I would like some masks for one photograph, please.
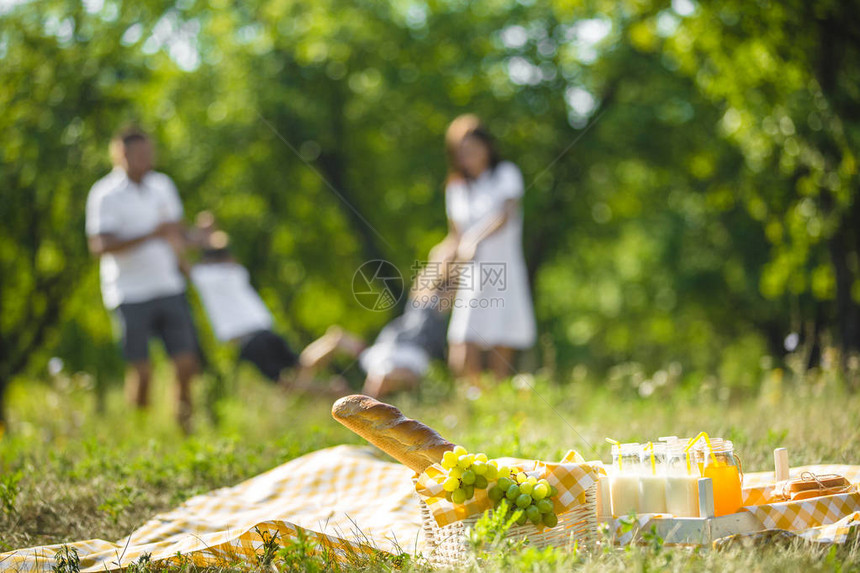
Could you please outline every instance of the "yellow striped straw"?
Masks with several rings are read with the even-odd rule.
[[[688,474],[690,470],[690,462],[689,451],[696,442],[700,439],[704,438],[706,444],[709,450],[712,461],[716,466],[717,462],[708,434],[703,431],[691,439],[685,449],[688,454],[687,460],[688,466]]]
[[[655,459],[653,442],[649,442],[645,447],[645,451],[650,451],[650,456],[652,471],[652,475],[656,475],[656,464]]]
[[[689,476],[692,472],[691,463],[691,453],[690,451],[692,447],[701,437],[702,433],[701,432],[689,440],[684,450],[686,455],[687,471]]]

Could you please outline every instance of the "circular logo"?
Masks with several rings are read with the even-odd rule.
[[[403,278],[397,267],[388,261],[384,260],[374,260],[363,263],[355,272],[352,282],[352,290],[355,300],[363,307],[372,311],[385,311],[395,306],[403,292]]]

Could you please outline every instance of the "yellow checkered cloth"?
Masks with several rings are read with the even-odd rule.
[[[525,460],[510,458],[503,458],[498,460],[500,464],[509,465],[538,479],[545,479],[559,491],[554,501],[557,514],[567,511],[585,500],[585,491],[597,481],[599,475],[605,472],[600,462],[575,463],[563,461],[558,463]],[[494,505],[487,495],[487,490],[476,489],[474,497],[463,504],[453,504],[446,499],[442,485],[448,474],[439,464],[434,464],[418,477],[415,489],[425,502],[438,525],[442,527],[469,517],[479,515]]]
[[[291,461],[235,486],[219,489],[190,499],[174,510],[156,516],[126,538],[114,543],[102,540],[91,540],[67,544],[79,553],[82,571],[111,571],[126,567],[147,554],[153,562],[178,564],[182,558],[200,566],[216,566],[238,561],[254,562],[263,545],[262,535],[277,535],[281,544],[297,537],[300,531],[342,560],[351,559],[351,553],[359,554],[377,550],[413,553],[422,549],[418,543],[421,520],[412,479],[415,473],[402,465],[383,461],[368,447],[339,446],[315,452]],[[50,571],[56,563],[55,554],[63,546],[53,545],[10,552],[0,555],[0,571]]]
[[[770,495],[774,488],[772,472],[763,472],[744,477],[744,510],[753,513],[761,522],[766,529],[780,529],[795,532],[801,532],[800,536],[810,540],[826,543],[841,543],[845,541],[851,529],[860,525],[860,492],[856,492],[826,496],[804,500],[772,503]],[[860,466],[842,465],[814,465],[794,468],[790,471],[790,477],[794,478],[806,473],[812,473],[817,475],[836,474],[846,477],[850,483],[857,485],[860,481]]]
[[[741,510],[752,513],[761,523],[764,530],[782,530],[811,541],[822,543],[844,543],[853,532],[860,532],[860,491],[797,501],[773,502],[771,494],[775,486],[773,472],[744,473],[743,499],[745,506]],[[818,475],[837,474],[845,477],[856,486],[860,486],[860,465],[811,465],[792,468],[789,477],[794,478],[808,472]],[[625,544],[634,539],[638,531],[649,531],[652,521],[666,517],[656,514],[641,514],[631,528],[623,523],[626,518],[617,518],[610,525],[618,543]]]
[[[237,562],[254,562],[263,551],[264,537],[273,536],[283,546],[302,535],[341,562],[376,551],[415,553],[425,550],[420,540],[421,518],[415,494],[414,472],[404,466],[379,459],[371,448],[339,446],[305,455],[237,485],[191,498],[174,510],[156,516],[123,540],[112,542],[97,539],[67,544],[78,552],[83,572],[114,571],[126,567],[148,555],[151,562],[167,565],[188,562],[198,566],[222,566]],[[857,494],[852,494],[849,501],[815,500],[794,503],[805,507],[794,516],[781,503],[746,508],[775,524],[791,528],[804,538],[820,542],[844,542],[860,525]],[[559,464],[507,459],[499,461],[527,469],[533,475],[544,476],[560,491],[560,504],[570,508],[601,471],[598,464],[571,463],[568,456]],[[62,544],[7,552],[0,556],[0,571],[51,571]],[[855,483],[860,477],[860,466],[808,466],[792,470],[794,476],[806,471],[843,474]],[[754,487],[766,486],[773,473],[747,474],[744,481]],[[646,521],[656,516],[639,516]]]

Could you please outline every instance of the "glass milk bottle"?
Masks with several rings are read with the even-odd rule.
[[[664,469],[666,458],[666,445],[661,443],[650,443],[640,450],[640,465],[641,471],[639,483],[639,492],[638,513],[663,513],[667,512],[666,503],[665,489],[666,478]]]
[[[734,455],[732,442],[718,438],[710,440],[710,444],[699,445],[696,450],[697,461],[702,477],[711,478],[713,487],[715,515],[719,516],[735,513],[743,506],[741,485],[742,477]]]
[[[684,450],[682,443],[675,443],[669,450],[665,467],[666,480],[665,484],[666,506],[667,512],[677,517],[699,517],[698,488],[699,471],[697,466],[691,459],[688,464],[688,457]]]
[[[611,507],[613,516],[624,516],[638,511],[640,464],[639,443],[633,443],[612,445],[613,471],[610,476]]]

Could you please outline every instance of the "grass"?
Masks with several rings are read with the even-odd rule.
[[[173,425],[170,375],[162,366],[158,371],[152,409],[145,413],[129,412],[118,387],[108,392],[104,412],[99,415],[87,375],[61,376],[45,381],[20,381],[11,387],[8,397],[10,431],[0,442],[0,551],[96,538],[119,540],[156,513],[172,508],[189,496],[236,483],[310,451],[341,443],[362,443],[361,439],[331,420],[329,401],[287,396],[243,370],[235,395],[219,404],[220,424],[215,428],[198,408],[196,436],[185,440]],[[671,377],[642,393],[640,376],[624,374],[623,368],[601,383],[583,379],[559,385],[542,378],[518,378],[472,399],[438,373],[416,395],[396,397],[393,401],[410,416],[425,421],[451,440],[489,455],[557,459],[571,447],[589,458],[609,458],[604,436],[633,441],[668,435],[692,435],[701,430],[733,440],[747,471],[771,470],[773,447],[787,446],[793,465],[816,463],[860,463],[860,396],[846,392],[834,376],[823,375],[785,382],[778,372],[765,372],[761,391],[725,390],[712,383],[689,385]],[[711,551],[667,548],[654,538],[648,544],[587,557],[531,550],[503,551],[481,565],[485,570],[560,570],[575,566],[583,571],[672,570],[767,571],[801,570],[810,571],[860,570],[860,552],[856,542],[842,547],[812,547],[799,542]],[[266,563],[237,565],[236,569],[327,570],[333,566],[298,544],[271,551]],[[354,563],[349,569],[421,569],[419,562],[406,558]]]

